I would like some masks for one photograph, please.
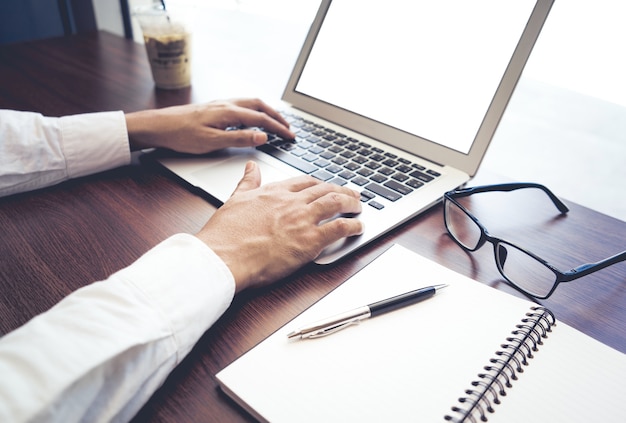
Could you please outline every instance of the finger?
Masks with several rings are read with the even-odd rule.
[[[261,100],[259,99],[238,99],[233,101],[233,103],[242,107],[246,107],[252,109],[265,113],[282,124],[284,126],[288,128],[289,124],[282,115],[273,108]]]
[[[311,187],[322,184],[323,182],[309,175],[304,175],[300,176],[294,177],[275,182],[269,183],[265,186],[266,189],[278,191],[283,190],[296,193],[304,191]],[[306,204],[310,203],[313,199],[309,200],[310,194],[306,194],[304,198]],[[316,197],[322,196],[321,194]]]
[[[337,193],[352,197],[356,199],[360,199],[360,194],[356,191],[345,187],[330,183],[324,183],[320,182],[320,183],[313,185],[309,186],[304,192],[307,202],[310,203],[325,195],[332,193]]]
[[[259,168],[254,161],[247,161],[244,171],[244,175],[237,185],[237,186],[232,195],[236,195],[238,193],[248,191],[260,187],[261,183],[261,174]]]
[[[348,237],[362,234],[364,229],[363,223],[357,218],[337,218],[324,223],[319,226],[321,234],[322,241],[324,245],[328,245],[340,239]]]
[[[258,111],[242,107],[238,107],[235,111],[237,115],[238,125],[250,127],[259,127],[270,133],[274,133],[283,138],[287,139],[291,139],[295,138],[295,134],[289,130],[289,124],[283,119],[280,121],[269,115],[263,111]]]
[[[291,192],[302,192],[312,187],[323,184],[323,182],[309,175],[304,175],[296,177],[290,178],[286,180],[274,183],[276,186],[285,188]],[[310,199],[305,202],[309,203]]]
[[[267,142],[267,134],[259,130],[245,129],[244,130],[222,131],[217,138],[219,142],[215,144],[220,147],[248,147],[261,145]],[[215,130],[213,127],[211,130]]]
[[[347,195],[335,192],[331,192],[310,203],[311,217],[318,222],[337,216],[338,214],[349,213],[360,213],[362,209],[360,200],[351,195]]]

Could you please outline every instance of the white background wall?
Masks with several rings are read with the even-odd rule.
[[[99,30],[105,30],[122,36],[124,35],[124,31],[122,19],[121,8],[119,1],[111,0],[92,0]]]

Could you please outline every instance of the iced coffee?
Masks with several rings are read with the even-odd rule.
[[[191,36],[182,23],[175,21],[167,14],[154,15],[138,16],[154,81],[157,88],[170,89],[175,89],[189,86],[191,82]]]

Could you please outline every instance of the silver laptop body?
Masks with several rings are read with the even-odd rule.
[[[496,0],[473,0],[423,1],[323,0],[305,41],[284,92],[279,109],[290,116],[299,127],[292,126],[298,135],[297,141],[287,143],[282,140],[259,149],[229,149],[199,157],[167,157],[158,159],[168,169],[221,202],[229,198],[242,176],[245,162],[254,159],[261,168],[263,184],[303,174],[301,170],[276,158],[282,156],[307,157],[311,166],[305,168],[307,173],[333,183],[340,183],[363,193],[363,212],[357,217],[364,222],[365,232],[359,236],[341,240],[330,246],[314,261],[319,264],[331,263],[405,222],[439,201],[445,192],[464,184],[475,174],[497,127],[554,0],[518,0],[511,2]],[[317,162],[306,150],[322,141],[331,151]],[[337,135],[328,139],[313,134],[322,127]],[[360,171],[349,165],[356,156],[367,171]],[[402,176],[396,169],[406,170]]]

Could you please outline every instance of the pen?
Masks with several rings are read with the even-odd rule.
[[[441,284],[422,288],[402,294],[345,312],[313,323],[288,334],[288,339],[294,339],[315,338],[325,336],[336,332],[348,326],[359,323],[363,320],[373,317],[407,306],[434,296],[437,291],[447,286],[446,284]]]

